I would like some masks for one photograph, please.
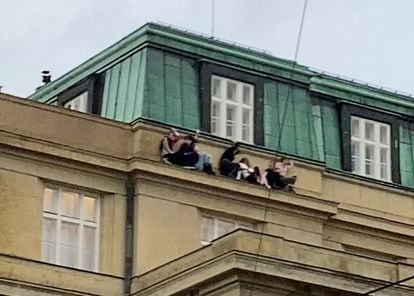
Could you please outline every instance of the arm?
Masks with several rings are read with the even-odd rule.
[[[164,151],[170,154],[174,152],[173,151],[169,145],[167,137],[164,137],[162,141],[162,147],[163,151]]]
[[[294,168],[294,164],[293,160],[290,160],[288,164],[285,166],[286,170],[289,170]]]
[[[269,189],[271,188],[268,183],[267,178],[267,171],[265,171],[261,176],[261,185],[263,185],[267,188]]]

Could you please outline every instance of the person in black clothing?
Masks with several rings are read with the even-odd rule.
[[[184,166],[189,166],[193,167],[199,160],[199,154],[195,150],[196,140],[194,135],[188,135],[183,139],[176,142],[173,147],[173,153],[168,155],[168,161],[175,165]]]
[[[235,143],[235,144],[225,150],[220,159],[219,166],[220,174],[226,176],[236,177],[237,172],[239,168],[239,167],[238,163],[234,162],[235,158],[235,157],[240,151],[240,143]]]

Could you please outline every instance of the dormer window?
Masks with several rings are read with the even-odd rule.
[[[345,102],[341,102],[340,108],[341,112],[340,121],[341,128],[342,146],[343,169],[358,175],[388,182],[400,183],[400,162],[399,147],[400,121],[397,116],[374,109],[364,108],[355,104]]]
[[[101,106],[103,91],[104,79],[105,76],[101,74],[95,74],[81,81],[69,88],[65,90],[56,97],[58,97],[57,104],[71,110],[74,110],[80,112],[96,114],[100,114],[100,110]]]
[[[86,92],[84,92],[79,95],[65,103],[64,106],[66,108],[77,111],[82,112],[88,112],[88,93]]]
[[[391,181],[391,153],[390,144],[391,140],[390,135],[390,125],[375,121],[362,118],[361,117],[351,116],[351,156],[352,172],[361,175],[387,181]]]
[[[201,107],[201,129],[214,135],[224,138],[251,144],[264,145],[263,112],[264,106],[263,102],[264,82],[264,78],[236,69],[228,68],[206,61],[201,62],[200,75]]]
[[[254,85],[222,77],[213,75],[211,79],[211,124],[210,129],[213,134],[234,140],[249,143],[253,143],[253,133],[254,89]]]

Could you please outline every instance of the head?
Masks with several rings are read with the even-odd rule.
[[[240,151],[240,144],[241,143],[238,142],[234,143],[232,147],[234,148],[233,153],[235,155],[237,155]]]
[[[179,136],[179,134],[175,129],[171,129],[168,134],[167,136],[170,140],[174,141],[178,140]]]
[[[244,163],[245,164],[249,167],[250,167],[250,163],[248,159],[249,158],[242,158],[240,161],[240,163]]]
[[[196,137],[195,135],[188,135],[184,138],[187,140],[193,142],[197,142]]]
[[[281,162],[284,164],[289,164],[291,160],[289,159],[291,158],[285,157],[281,157],[280,163]]]
[[[274,168],[275,168],[276,163],[281,162],[282,157],[281,159],[281,157],[276,157],[270,161],[269,164],[269,168],[273,169]]]

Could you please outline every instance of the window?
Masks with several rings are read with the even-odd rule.
[[[62,188],[48,187],[44,189],[43,208],[42,252],[42,260],[46,262],[87,270],[96,271],[98,267],[99,221],[99,200],[96,196]]]
[[[64,107],[69,109],[74,110],[81,112],[85,112],[85,114],[88,110],[88,94],[87,92],[83,92],[83,93],[77,96],[64,104]]]
[[[211,78],[211,114],[210,129],[213,134],[238,141],[253,143],[253,135],[254,87],[252,84],[248,84],[238,81],[214,75]]]
[[[200,78],[201,120],[200,124],[203,131],[211,133],[220,137],[257,145],[264,145],[264,132],[263,123],[264,101],[264,84],[265,80],[263,76],[239,69],[223,66],[210,61],[200,61]]]
[[[400,127],[403,123],[398,116],[386,111],[369,108],[364,108],[356,104],[345,102],[340,102],[340,118],[342,153],[342,168],[355,174],[388,182],[401,183],[400,168],[399,141]]]
[[[84,80],[78,82],[65,90],[57,96],[57,104],[64,107],[69,109],[87,113],[97,114],[101,114],[101,109],[105,79],[105,72],[100,74],[94,74],[85,78]]]
[[[352,172],[366,176],[387,181],[390,181],[391,177],[390,133],[390,125],[353,116],[351,118],[351,156]]]
[[[242,228],[253,229],[253,225],[250,223],[231,220],[232,219],[219,218],[212,216],[202,216],[201,229],[201,245],[208,245],[211,241],[232,231],[238,228]]]

